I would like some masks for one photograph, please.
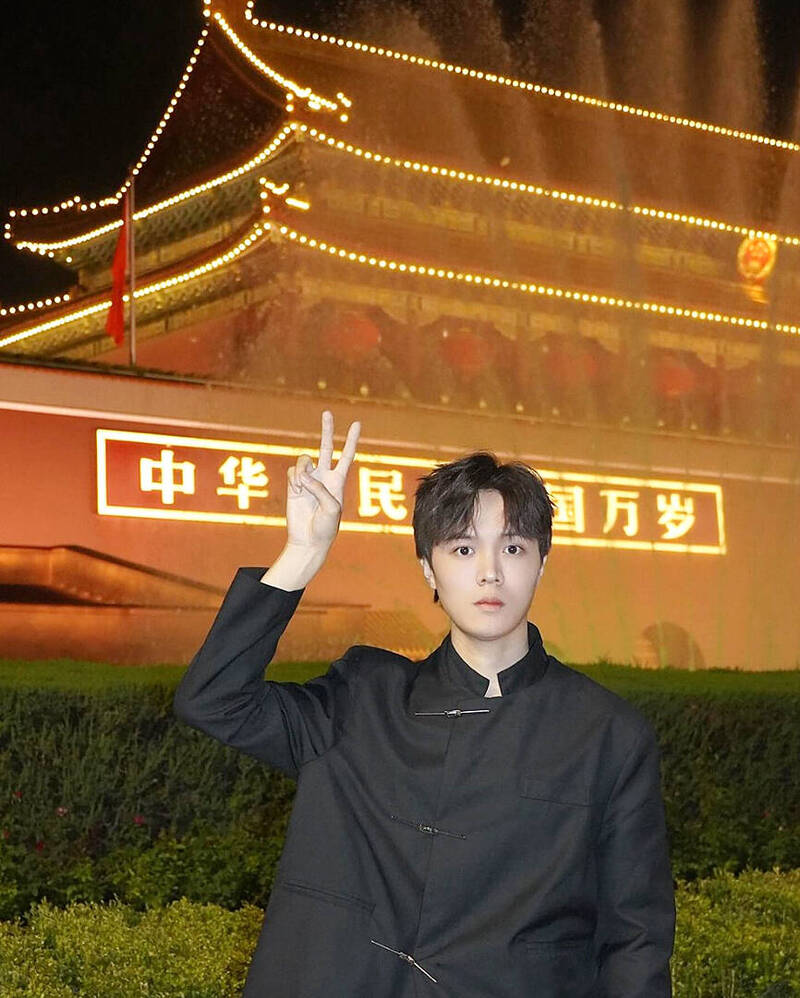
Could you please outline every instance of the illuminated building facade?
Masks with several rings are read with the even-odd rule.
[[[196,608],[203,620],[237,563],[267,563],[279,544],[285,467],[314,444],[321,407],[333,408],[340,433],[352,417],[365,429],[331,563],[308,594],[319,615],[295,639],[306,654],[327,618],[333,643],[350,644],[355,620],[395,629],[394,646],[421,650],[444,626],[414,561],[409,526],[415,478],[438,462],[481,447],[528,461],[542,471],[557,505],[555,546],[533,614],[554,649],[571,661],[597,658],[705,667],[784,668],[798,664],[800,637],[792,585],[799,561],[800,439],[800,203],[791,202],[800,149],[792,143],[591,98],[357,42],[261,21],[242,0],[208,0],[207,23],[178,88],[135,169],[137,368],[126,369],[127,347],[116,347],[103,332],[124,188],[96,203],[69,196],[60,205],[15,210],[5,233],[21,250],[46,254],[75,271],[76,285],[57,299],[0,309],[0,415],[15,476],[8,507],[6,543],[30,550],[69,544],[184,579],[184,597],[162,607]],[[159,629],[135,656],[158,661]]]

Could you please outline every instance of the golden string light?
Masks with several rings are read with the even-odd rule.
[[[112,302],[108,299],[83,308],[64,316],[41,323],[0,339],[0,348],[4,347],[29,338],[34,335],[48,331],[108,309]]]
[[[17,215],[24,216],[28,214],[35,215],[46,215],[49,213],[57,214],[76,206],[80,206],[82,202],[80,195],[74,195],[73,197],[56,204],[48,206],[39,206],[9,211],[9,216],[14,217]]]
[[[173,206],[198,196],[241,177],[261,165],[284,145],[293,134],[295,129],[294,124],[288,124],[279,131],[270,143],[245,163],[204,183],[192,187],[155,204],[134,212],[134,220],[139,221]],[[14,243],[16,248],[29,250],[36,253],[52,255],[53,251],[67,248],[94,240],[122,226],[122,220],[118,219],[108,224],[71,238],[49,243],[24,240]]]
[[[132,177],[138,175],[154,149],[185,90],[192,72],[196,64],[201,50],[206,40],[208,29],[204,28],[201,32],[199,39],[185,68],[180,81],[170,101],[159,122],[147,143],[143,152],[131,171]],[[132,181],[129,176],[113,196],[104,200],[106,204],[118,203],[130,186]]]
[[[139,173],[154,149],[184,92],[208,33],[208,28],[204,27],[182,74],[181,79],[166,109],[131,172],[134,177]],[[78,194],[56,205],[23,208],[9,211],[9,218],[55,214],[74,207],[83,212],[110,206],[119,203],[132,182],[129,176],[115,193],[100,200],[84,202]]]
[[[800,245],[800,236],[786,236],[720,220],[642,205],[623,205],[613,200],[516,181],[393,156],[360,147],[328,135],[305,124],[293,121],[286,124],[269,144],[239,167],[137,212],[133,218],[139,220],[225,184],[258,167],[299,132],[316,141],[365,160],[404,170],[611,211],[622,211],[667,222],[770,239],[793,246]],[[555,296],[579,302],[637,309],[680,318],[793,333],[799,332],[796,326],[696,309],[616,298],[501,279],[379,259],[341,249],[336,254],[358,262],[403,271]],[[262,20],[258,25],[276,31],[460,74],[510,86],[668,121],[769,144],[800,149],[800,146],[732,130],[575,95],[411,55]],[[293,111],[293,100],[299,97],[312,109],[340,110],[353,104],[343,93],[337,93],[337,103],[322,97],[277,73],[249,49],[219,12],[211,13],[211,0],[204,0],[206,17],[212,17],[235,47],[256,67],[286,89],[287,111]],[[201,35],[172,100],[132,173],[136,174],[151,153],[185,88],[207,34],[207,27]],[[122,226],[121,219],[67,240],[51,243],[20,241],[16,246],[53,257],[53,251],[88,242]],[[77,195],[55,206],[11,211],[10,217],[54,213],[76,207],[83,211],[118,202],[126,190],[127,182],[113,196],[87,204]],[[70,301],[67,295],[0,309],[0,316],[13,315]],[[206,271],[194,269],[183,275],[137,290],[136,298],[187,280]],[[316,249],[315,241],[296,232],[288,237]],[[309,203],[287,197],[286,204],[307,211]],[[108,306],[100,305],[64,318],[65,322]],[[253,0],[247,4],[246,18],[252,21]],[[44,324],[22,333],[28,336],[50,324]],[[10,223],[6,223],[5,239],[11,239]],[[0,347],[16,340],[17,336],[0,341]],[[224,254],[215,265],[222,266],[228,260]]]
[[[768,238],[785,245],[800,246],[800,236],[784,235],[722,220],[649,206],[621,204],[610,198],[601,198],[576,192],[546,187],[491,175],[484,175],[460,169],[397,157],[364,148],[329,135],[308,125],[294,122],[292,127],[315,141],[365,160],[415,173],[426,174],[450,180],[547,198],[557,201],[617,212],[625,212],[672,223],[758,238]]]
[[[635,117],[651,120],[747,142],[798,152],[800,148],[798,143],[676,115],[542,85],[452,63],[399,51],[386,47],[339,37],[328,34],[256,18],[253,13],[254,0],[248,0],[244,17],[253,24],[271,32],[299,37],[316,42],[457,75],[508,88],[520,90]]]
[[[245,19],[271,31],[296,35],[325,43],[476,78],[482,80],[663,121],[796,151],[800,149],[800,145],[723,127],[546,87],[372,45],[285,25],[255,19],[253,15],[254,0],[247,0]],[[611,210],[624,209],[635,214],[698,227],[772,239],[791,245],[800,245],[800,237],[788,236],[714,219],[645,206],[621,206],[610,199],[601,199],[575,192],[552,190],[502,178],[479,176],[445,167],[396,159],[333,140],[325,136],[323,141],[379,162],[390,162],[394,165],[459,180],[470,179],[474,182]],[[155,146],[184,91],[209,29],[204,27],[171,100],[133,171],[134,175],[140,171]],[[115,194],[97,201],[84,202],[78,194],[55,205],[10,210],[9,218],[54,214],[74,208],[88,211],[118,203],[129,185],[127,180]],[[186,190],[135,215],[137,220],[227,182],[259,164],[271,152],[264,150],[245,165],[212,181]],[[53,257],[53,251],[94,239],[120,226],[122,221],[117,220],[73,239],[50,243],[21,241],[17,247]],[[214,12],[214,18],[236,47],[259,68],[274,74],[239,38],[221,14]],[[325,106],[332,110],[338,109],[337,105],[290,81],[293,94],[309,99],[316,107]],[[339,105],[348,108],[353,104],[343,93],[337,93]],[[204,0],[204,15],[211,17],[211,0]],[[4,237],[11,240],[10,224],[6,223]]]
[[[433,176],[465,184],[472,184],[612,212],[623,212],[668,223],[755,238],[766,238],[787,246],[800,246],[800,236],[777,233],[723,220],[644,205],[625,205],[611,199],[489,175],[398,157],[365,148],[331,136],[302,122],[292,121],[285,124],[269,144],[243,164],[202,184],[190,188],[135,213],[134,218],[138,221],[235,180],[259,166],[278,152],[298,133],[318,143],[367,161],[414,173]],[[16,247],[52,257],[56,251],[92,241],[121,226],[121,219],[68,239],[52,242],[23,240],[13,243]],[[6,223],[6,239],[12,239],[10,223]]]
[[[253,226],[245,237],[235,246],[206,263],[169,278],[154,282],[135,290],[134,299],[139,299],[201,277],[229,263],[258,243],[267,232],[272,231],[294,244],[373,269],[458,282],[473,286],[500,289],[619,310],[628,310],[703,323],[738,327],[796,335],[800,333],[800,326],[786,323],[771,323],[763,320],[676,305],[636,300],[508,279],[497,276],[457,270],[386,258],[346,248],[316,238],[284,224],[274,225],[265,219]],[[2,348],[108,309],[112,301],[106,300],[19,331],[0,340]],[[265,191],[286,193],[286,184],[280,187],[261,177]],[[284,203],[306,211],[307,203],[284,197]],[[269,213],[270,207],[265,204],[261,211]]]
[[[268,223],[260,222],[252,227],[244,238],[232,248],[209,261],[177,275],[136,288],[133,299],[139,300],[166,289],[189,282],[210,273],[231,262],[244,253],[252,248],[270,227]],[[10,335],[0,339],[0,349],[63,326],[81,319],[107,310],[111,305],[110,298],[78,310],[18,331]],[[123,295],[123,302],[129,302],[130,297],[127,293]]]
[[[284,76],[268,65],[247,46],[230,25],[224,16],[218,11],[211,12],[211,5],[210,0],[204,0],[204,16],[213,18],[232,44],[252,65],[273,82],[279,85],[304,102],[312,110],[318,110],[325,109],[332,112],[340,112],[340,104],[313,92],[310,87],[303,87],[292,80]]]
[[[35,311],[70,301],[70,296],[68,292],[60,295],[46,297],[46,298],[10,306],[6,306],[0,307],[0,317],[4,317],[8,315],[23,314],[31,311]]]
[[[118,219],[83,234],[68,239],[51,242],[42,242],[26,240],[21,240],[14,243],[15,249],[26,250],[53,258],[56,251],[89,242],[117,229],[122,226],[122,220]],[[6,238],[13,238],[9,228],[6,234]],[[140,213],[136,213],[133,218],[138,219]]]
[[[280,224],[276,231],[283,237],[293,243],[324,254],[374,269],[463,283],[467,285],[515,291],[543,297],[617,310],[627,310],[702,323],[794,334],[800,333],[800,326],[786,323],[775,323],[743,316],[685,306],[638,300],[504,278],[496,276],[386,258],[336,245],[309,235],[284,224]]]

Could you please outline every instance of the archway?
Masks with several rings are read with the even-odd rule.
[[[661,621],[650,625],[643,630],[639,638],[634,658],[637,665],[647,668],[659,668],[668,667],[695,670],[706,668],[705,659],[699,646],[686,629],[675,623],[668,621]]]

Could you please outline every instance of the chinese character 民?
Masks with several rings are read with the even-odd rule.
[[[255,460],[251,457],[247,456],[241,458],[231,455],[223,463],[218,470],[223,479],[224,485],[217,488],[217,495],[235,495],[237,499],[237,505],[240,510],[250,509],[250,498],[266,498],[269,494],[266,488],[269,480],[263,462]]]
[[[195,465],[188,461],[175,463],[173,450],[163,448],[160,453],[160,460],[141,458],[139,463],[140,475],[140,490],[144,492],[159,491],[163,504],[174,504],[176,493],[191,495],[195,494]],[[160,478],[156,480],[155,471],[160,472]]]
[[[607,497],[607,506],[605,522],[603,528],[603,533],[608,533],[615,525],[620,512],[625,514],[626,520],[622,528],[627,537],[632,537],[638,533],[639,525],[637,500],[640,492],[620,489],[599,490],[601,495]]]
[[[402,473],[398,470],[384,471],[361,467],[359,471],[359,502],[358,515],[364,517],[372,517],[382,513],[392,520],[398,521],[407,517],[408,511],[403,502],[406,497],[403,491]]]
[[[687,496],[682,500],[680,493],[672,493],[668,496],[660,492],[657,497],[657,507],[661,515],[658,520],[658,524],[666,528],[662,539],[673,540],[686,534],[696,522],[693,497]]]
[[[585,511],[584,488],[580,486],[564,486],[554,485],[548,487],[548,492],[556,504],[552,524],[554,530],[558,529],[580,533],[585,533]]]

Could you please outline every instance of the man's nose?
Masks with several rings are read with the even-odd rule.
[[[479,558],[478,569],[478,578],[479,584],[490,583],[497,583],[502,581],[499,560],[497,556],[493,553],[486,553]]]

